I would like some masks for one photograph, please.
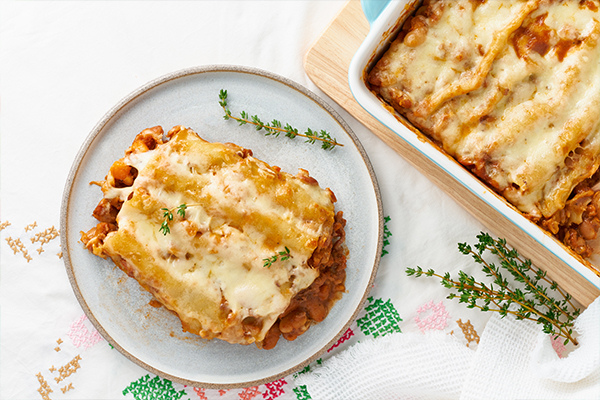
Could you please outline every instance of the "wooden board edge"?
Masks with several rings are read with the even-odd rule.
[[[353,55],[368,31],[368,24],[358,1],[349,0],[309,49],[304,57],[304,67],[308,76],[314,84],[406,160],[420,172],[426,176],[479,221],[493,234],[505,238],[510,244],[519,243],[518,250],[547,272],[549,277],[557,282],[583,306],[588,306],[596,297],[600,296],[600,290],[581,275],[570,273],[565,268],[565,263],[530,236],[523,233],[521,229],[504,218],[501,214],[463,186],[457,185],[454,179],[421,153],[416,151],[397,135],[374,118],[355,101],[348,86],[348,69],[350,59],[339,54],[345,51]],[[354,40],[350,49],[344,49],[336,34],[344,31],[348,32],[349,26],[355,28],[350,37],[363,35],[358,41]],[[331,56],[336,56],[341,62],[331,63]]]

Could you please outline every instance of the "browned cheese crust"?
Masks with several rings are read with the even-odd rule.
[[[585,241],[595,238],[600,222],[597,216],[600,204],[594,194],[600,157],[600,7],[599,0],[567,0],[426,0],[413,16],[409,17],[398,36],[370,72],[367,81],[373,91],[422,132],[530,219],[538,223],[584,257],[590,256],[593,250]]]
[[[81,235],[81,240],[91,253],[104,258],[109,257],[128,275],[154,296],[153,304],[158,302],[178,316],[184,330],[207,339],[219,338],[231,343],[246,344],[255,343],[260,349],[274,348],[280,336],[293,340],[324,319],[345,290],[346,247],[343,212],[334,210],[335,196],[331,190],[320,188],[317,181],[304,170],[293,176],[254,158],[251,151],[233,144],[209,143],[187,128],[176,126],[165,136],[161,127],[149,128],[139,133],[123,157],[113,163],[104,181],[95,183],[102,187],[103,197],[93,212],[97,225]]]

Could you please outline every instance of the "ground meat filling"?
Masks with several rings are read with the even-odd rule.
[[[118,229],[116,218],[121,208],[123,201],[118,198],[108,199],[102,198],[94,210],[92,216],[101,222],[89,231],[81,233],[81,240],[89,251],[98,256],[104,258],[107,256],[102,253],[101,246],[107,234]],[[152,127],[144,130],[137,135],[126,154],[137,153],[142,153],[154,149],[159,145],[164,143],[163,138],[164,133],[161,127]],[[121,160],[117,160],[112,165],[110,169],[110,173],[106,178],[114,188],[120,188],[131,187],[137,177],[138,173],[137,169],[126,164]],[[93,183],[101,186],[101,183],[95,182],[91,182]]]
[[[262,343],[262,349],[272,349],[277,343],[281,335],[287,340],[293,341],[313,324],[323,321],[337,300],[341,298],[345,290],[346,264],[347,250],[345,246],[345,222],[343,214],[340,210],[336,215],[331,239],[326,247],[318,248],[309,261],[309,265],[315,268],[319,268],[320,274],[310,286],[297,294],[292,300],[286,311],[282,313],[265,337]],[[317,262],[318,266],[312,263]]]
[[[345,221],[342,210],[335,215],[331,236],[322,239],[308,261],[308,265],[319,270],[319,275],[311,285],[292,298],[288,307],[279,317],[270,329],[261,343],[257,343],[258,347],[268,350],[274,348],[281,336],[291,342],[308,330],[310,326],[324,320],[333,306],[342,296],[345,291],[347,249],[345,245]],[[118,230],[117,217],[123,203],[119,198],[109,199],[103,198],[93,211],[93,216],[100,222],[87,232],[81,232],[81,240],[89,251],[101,257],[107,257],[102,252],[102,245],[105,238],[109,233]],[[107,180],[112,181],[114,187],[122,188],[132,186],[137,176],[138,171],[119,160],[112,165]],[[144,152],[153,149],[164,142],[158,137],[163,133],[149,129],[142,132],[136,139],[128,152]],[[262,322],[248,316],[242,323],[244,330],[250,332],[261,329]],[[300,169],[299,177],[309,184],[317,184],[314,178],[309,177],[307,171]],[[129,270],[115,259],[116,264],[121,264],[124,271]],[[329,193],[335,202],[334,193]]]
[[[544,228],[553,234],[566,245],[572,249],[583,258],[591,257],[595,249],[587,242],[596,239],[600,228],[600,189],[597,187],[600,180],[600,173],[596,172],[592,177],[582,182],[574,189],[570,199],[566,202],[565,207],[556,213],[551,217],[540,221],[539,224]]]

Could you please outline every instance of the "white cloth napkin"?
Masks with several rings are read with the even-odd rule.
[[[328,360],[319,368],[310,373],[301,375],[296,381],[296,385],[306,385],[312,399],[408,399],[412,400],[431,399],[600,399],[600,298],[598,298],[576,319],[575,328],[579,345],[564,358],[560,358],[553,346],[550,337],[541,331],[541,326],[531,321],[519,321],[510,316],[503,318],[496,314],[488,321],[476,351],[468,348],[452,335],[439,331],[423,333],[399,333],[364,341]]]

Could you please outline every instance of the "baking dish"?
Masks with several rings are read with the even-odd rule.
[[[370,1],[362,0],[362,7],[370,25],[369,33],[355,54],[349,66],[348,77],[350,89],[357,102],[371,115],[396,134],[413,149],[423,155],[452,180],[454,184],[463,186],[512,224],[518,228],[519,234],[525,235],[534,240],[547,255],[556,257],[582,279],[590,283],[594,290],[600,289],[600,259],[596,253],[591,260],[592,265],[576,256],[563,244],[537,225],[526,218],[513,206],[483,183],[455,160],[442,151],[430,140],[369,90],[365,82],[368,72],[396,36],[406,18],[421,5],[419,0],[381,1]],[[534,260],[539,267],[544,268],[539,262],[545,259],[543,255]],[[514,246],[520,250],[518,241],[512,240]]]

